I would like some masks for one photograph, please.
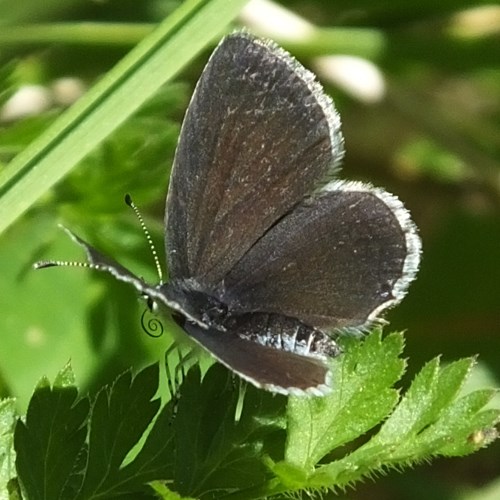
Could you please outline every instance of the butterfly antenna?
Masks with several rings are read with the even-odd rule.
[[[146,238],[152,254],[159,278],[160,284],[164,283],[163,282],[163,275],[157,252],[150,234],[147,228],[141,213],[129,194],[125,194],[125,202],[134,212],[139,222],[143,232]]]
[[[38,261],[33,264],[33,268],[36,270],[41,269],[52,267],[74,267],[94,270],[103,271],[103,267],[97,263],[91,262],[72,261],[54,260],[41,260],[43,261]],[[59,224],[59,228],[65,231],[68,236],[76,243],[83,246],[87,249],[88,247],[86,243],[81,240],[69,230],[63,226]]]
[[[48,260],[39,261],[34,263],[33,266],[34,270],[52,267],[76,267],[97,270],[99,270],[99,266],[87,262],[71,261]]]

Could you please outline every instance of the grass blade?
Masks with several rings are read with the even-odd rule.
[[[123,122],[163,85],[177,74],[183,66],[210,42],[220,36],[226,26],[238,13],[245,0],[189,0],[184,3],[128,54],[97,84],[38,138],[11,162],[0,175],[0,234],[36,201],[40,196],[67,173],[89,152]]]

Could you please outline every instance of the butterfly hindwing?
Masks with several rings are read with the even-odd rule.
[[[362,327],[376,318],[386,308],[400,301],[414,276],[418,265],[420,244],[415,228],[402,204],[393,196],[384,191],[359,183],[332,182],[316,195],[305,201],[284,217],[257,242],[224,279],[224,300],[234,309],[243,311],[262,310],[296,317],[307,324],[326,329],[349,327]]]

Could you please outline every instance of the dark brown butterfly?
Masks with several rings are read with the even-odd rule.
[[[212,55],[201,76],[184,119],[171,177],[166,206],[166,245],[170,282],[152,286],[71,233],[72,238],[86,250],[90,266],[131,284],[162,311],[173,315],[186,332],[225,366],[260,388],[287,394],[325,394],[332,384],[328,360],[341,352],[334,338],[342,331],[362,331],[377,321],[383,311],[401,301],[418,268],[421,241],[406,209],[397,198],[383,190],[362,183],[331,180],[344,154],[339,115],[311,73],[277,45],[240,32],[225,37]],[[37,268],[64,264],[54,261],[38,263]]]

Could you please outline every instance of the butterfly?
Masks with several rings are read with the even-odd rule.
[[[371,185],[334,179],[344,154],[339,114],[313,75],[279,46],[241,31],[226,36],[213,52],[197,84],[182,125],[166,200],[165,241],[170,280],[166,283],[149,284],[72,233],[70,237],[87,251],[88,267],[107,272],[119,280],[132,284],[162,314],[171,315],[187,334],[233,372],[258,387],[275,392],[296,395],[324,395],[332,388],[329,360],[341,353],[337,338],[342,331],[361,332],[380,320],[383,311],[401,301],[418,269],[421,245],[417,230],[407,210],[395,196]],[[65,264],[56,260],[37,263],[38,268]]]

